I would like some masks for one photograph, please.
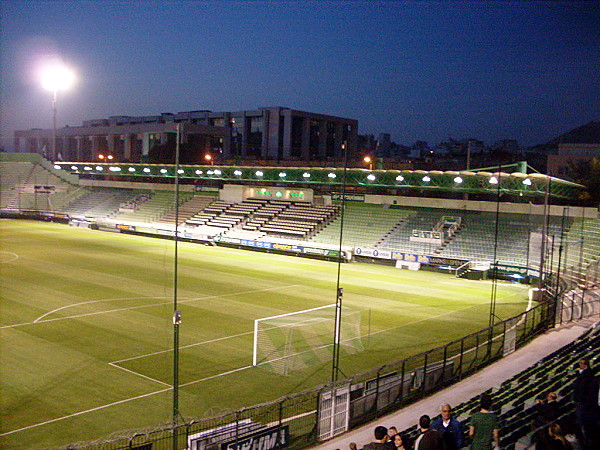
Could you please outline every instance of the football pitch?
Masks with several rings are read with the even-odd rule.
[[[0,382],[1,396],[0,448],[44,448],[100,438],[119,430],[146,428],[172,420],[174,241],[92,230],[42,222],[0,220]],[[180,328],[179,409],[185,420],[208,416],[266,401],[326,383],[331,375],[331,361],[322,361],[285,375],[252,365],[254,320],[328,305],[335,303],[338,263],[182,242],[178,243],[178,307],[183,315]],[[364,351],[340,359],[340,367],[347,376],[444,344],[487,326],[492,282],[457,279],[451,275],[420,271],[409,271],[372,264],[350,263],[341,265],[340,284],[344,289],[344,305],[361,311]],[[517,315],[527,307],[527,285],[498,283],[496,314],[503,319]]]

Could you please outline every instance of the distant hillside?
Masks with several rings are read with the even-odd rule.
[[[560,143],[596,144],[600,144],[600,121],[592,121],[584,125],[583,125],[556,137],[545,144],[540,144],[529,149],[531,150],[541,152],[547,152],[551,153],[557,150]]]

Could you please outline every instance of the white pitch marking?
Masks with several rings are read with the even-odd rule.
[[[125,371],[130,373],[144,378],[151,381],[161,384],[170,388],[172,388],[172,385],[163,382],[147,376],[142,374],[123,367],[117,365],[113,363],[107,363],[111,366]]]
[[[135,400],[143,398],[170,391],[172,387],[167,388],[130,398],[118,401],[97,407],[75,413],[65,416],[53,419],[43,422],[31,425],[25,427],[0,434],[0,436],[5,436],[17,433],[23,431],[41,426],[52,423],[75,417],[88,413],[93,412]]]
[[[178,347],[179,349],[183,349],[215,342],[221,341],[254,333],[251,331],[234,335],[222,337],[187,345]],[[159,354],[171,352],[174,350],[172,349],[169,349],[150,353],[137,356],[119,360],[112,362],[108,364],[117,364],[119,363],[142,358]]]
[[[12,262],[18,259],[19,259],[19,255],[13,252],[5,251],[0,251],[0,254],[6,254],[14,256],[10,259],[4,261],[0,261],[0,263],[4,264]]]
[[[183,387],[198,383],[212,379],[227,375],[244,370],[254,367],[252,365],[248,365],[240,368],[235,369],[222,373],[210,376],[197,380],[182,384],[180,384],[180,387]]]
[[[68,308],[101,302],[116,301],[130,300],[141,299],[165,299],[171,297],[162,296],[164,297],[129,297],[109,299],[96,300],[92,301],[81,302],[73,304],[66,305],[48,312],[37,318],[32,323],[37,323],[47,316]]]
[[[147,305],[143,305],[104,311],[100,311],[76,315],[43,320],[36,319],[32,322],[0,326],[0,329],[10,328],[41,323],[45,323],[54,321],[63,320],[115,312],[130,310],[172,304],[172,302],[164,302]],[[295,287],[300,285],[289,285],[285,286],[238,292],[227,294],[202,297],[187,298],[187,300],[180,301],[180,303],[187,303],[202,300],[212,299],[240,295],[250,294],[254,293],[280,289],[286,289],[291,287]],[[141,298],[139,299],[167,298],[165,297],[130,297],[129,299]],[[98,300],[92,302],[106,302],[124,299],[106,299],[104,300]],[[84,302],[75,304],[68,306],[76,306],[91,302]],[[58,309],[65,309],[63,307]]]
[[[0,436],[6,436],[30,429],[82,415],[88,413],[93,412],[135,400],[152,396],[158,394],[170,391],[172,387],[163,389],[138,396],[122,400],[97,407],[71,414],[66,416],[60,417],[7,432],[0,434]],[[219,374],[179,385],[180,387],[184,387],[193,384],[212,379],[227,375],[253,367],[250,365]]]

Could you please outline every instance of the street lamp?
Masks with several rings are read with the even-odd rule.
[[[369,156],[365,156],[363,159],[364,162],[369,165],[369,170],[372,170],[373,166],[373,162],[371,157]]]
[[[52,161],[56,160],[57,155],[56,148],[56,131],[57,101],[57,91],[68,89],[73,84],[75,77],[73,72],[68,68],[60,63],[56,62],[45,68],[42,72],[41,80],[43,88],[53,93],[52,109],[53,115],[52,156]]]
[[[206,155],[205,153],[204,159],[212,165],[214,164],[214,162],[213,158],[211,154],[207,153]]]

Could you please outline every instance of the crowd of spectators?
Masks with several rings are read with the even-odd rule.
[[[585,358],[579,361],[572,397],[576,414],[562,415],[556,392],[548,392],[545,398],[536,400],[534,419],[531,424],[531,431],[519,448],[533,450],[600,450],[600,397],[598,377],[594,376],[590,368],[590,361]],[[457,450],[461,449],[482,450],[491,450],[500,449],[500,417],[496,414],[491,395],[485,393],[480,396],[480,407],[471,416],[467,427],[452,415],[452,408],[448,403],[440,406],[440,416],[433,420],[427,415],[421,416],[418,421],[418,435],[414,441],[407,433],[399,433],[396,427],[375,426],[373,441],[361,447],[355,443],[350,443],[350,450]]]

